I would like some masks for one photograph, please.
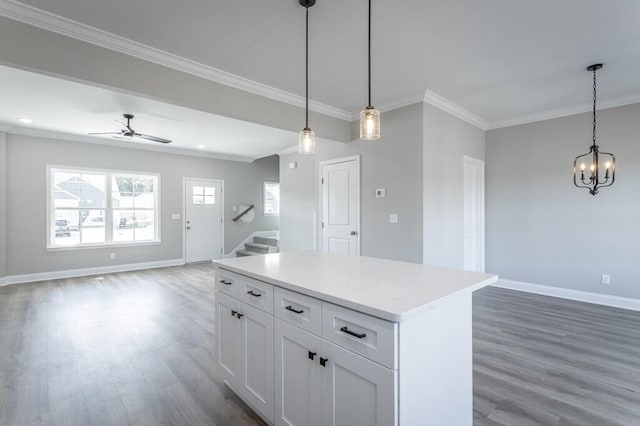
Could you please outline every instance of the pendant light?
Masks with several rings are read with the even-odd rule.
[[[615,180],[615,157],[612,153],[600,152],[599,147],[596,142],[596,125],[597,85],[596,72],[604,66],[601,64],[595,64],[588,67],[587,70],[593,73],[593,117],[592,144],[588,153],[576,157],[574,161],[574,186],[581,188],[586,188],[593,197],[598,193],[600,188],[612,186]],[[604,169],[604,176],[601,180],[601,170]],[[585,177],[585,171],[588,167],[588,177]]]
[[[368,5],[369,5],[368,12],[368,105],[360,114],[360,139],[365,140],[375,140],[380,138],[380,112],[371,105],[371,0],[369,0]]]
[[[315,0],[299,0],[300,5],[306,8],[306,56],[305,63],[306,75],[305,79],[306,89],[305,96],[306,100],[305,109],[305,127],[299,134],[299,154],[314,154],[316,145],[315,134],[309,127],[309,7],[311,7],[315,4]]]

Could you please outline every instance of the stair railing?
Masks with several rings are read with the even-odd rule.
[[[234,222],[238,221],[241,218],[254,208],[255,207],[253,204],[251,205],[234,218],[233,219]]]

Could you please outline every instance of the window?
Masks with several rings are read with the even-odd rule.
[[[48,215],[49,221],[48,248],[56,248],[138,243],[159,241],[158,221],[159,203],[159,176],[127,172],[95,170],[69,169],[49,167],[49,201]]]
[[[279,215],[280,199],[280,184],[277,182],[264,182],[263,191],[263,207],[264,215]]]
[[[192,192],[193,204],[203,205],[214,205],[216,196],[215,191],[215,187],[201,186],[194,186]]]

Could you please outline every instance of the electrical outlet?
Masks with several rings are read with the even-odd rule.
[[[611,279],[610,275],[606,274],[602,274],[601,283],[604,285],[610,285],[611,281]]]
[[[116,253],[112,252],[111,254],[110,252],[110,259],[112,260],[116,259]]]

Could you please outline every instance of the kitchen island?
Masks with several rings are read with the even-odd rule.
[[[380,259],[315,252],[289,252],[216,261],[216,280],[217,367],[226,384],[269,423],[287,425],[471,425],[473,420],[472,354],[472,292],[498,280],[495,275],[461,271]]]

